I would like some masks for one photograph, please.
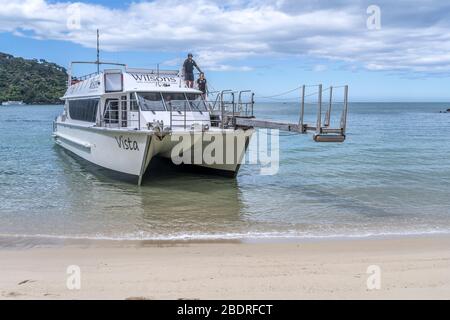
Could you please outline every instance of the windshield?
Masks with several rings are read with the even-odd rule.
[[[170,112],[170,110],[175,111],[190,111],[190,107],[187,100],[186,99],[184,93],[163,93],[163,97],[167,108]]]
[[[162,99],[161,95],[158,91],[153,93],[139,93],[137,94],[140,106],[142,111],[165,111],[165,108]]]
[[[151,92],[147,93],[137,93],[139,103],[142,111],[177,111],[182,112],[186,111],[203,112],[208,111],[206,104],[201,94],[194,93],[190,93],[186,94],[181,92],[170,93]]]
[[[201,94],[193,94],[189,93],[185,95],[190,103],[192,110],[195,111],[203,112],[207,111],[207,108],[204,99],[203,99]]]

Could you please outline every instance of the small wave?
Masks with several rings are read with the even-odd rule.
[[[311,234],[299,234],[295,232],[262,232],[232,233],[202,234],[201,233],[164,235],[144,235],[134,234],[114,236],[100,235],[62,235],[40,234],[30,235],[32,234],[0,234],[0,238],[6,239],[11,238],[17,239],[62,240],[76,240],[99,241],[197,241],[243,240],[241,241],[262,240],[298,240],[333,239],[360,239],[375,238],[398,237],[422,236],[433,235],[450,235],[450,230],[429,230],[425,231],[386,232],[371,232],[356,234],[347,234],[341,233],[323,235]]]

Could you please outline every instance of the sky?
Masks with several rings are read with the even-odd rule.
[[[0,51],[22,57],[44,59],[67,67],[72,60],[96,60],[96,28],[100,29],[101,60],[125,63],[131,67],[154,68],[158,63],[163,68],[178,68],[188,53],[192,52],[196,61],[205,73],[212,89],[251,89],[261,96],[269,96],[295,88],[303,84],[349,85],[351,101],[450,101],[450,2],[434,0],[370,0],[326,1],[322,0],[179,0],[125,1],[87,0],[80,2],[41,0],[0,0]],[[299,93],[294,92],[283,98],[292,99]]]

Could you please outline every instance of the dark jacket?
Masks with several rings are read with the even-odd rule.
[[[207,80],[205,79],[201,80],[203,79],[199,79],[197,80],[198,88],[198,89],[204,93],[205,95],[207,90],[206,91]]]
[[[187,74],[192,74],[194,71],[194,67],[200,72],[202,72],[193,59],[189,60],[190,59],[186,59],[184,62],[183,67],[184,73]]]

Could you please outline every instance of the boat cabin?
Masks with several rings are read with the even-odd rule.
[[[186,86],[178,71],[170,70],[134,69],[126,68],[122,69],[107,69],[101,72],[78,78],[70,77],[68,90],[63,97],[65,101],[65,117],[75,123],[113,128],[139,130],[153,128],[157,126],[161,129],[167,128],[184,130],[196,126],[211,126],[210,116],[208,108],[201,91]]]

